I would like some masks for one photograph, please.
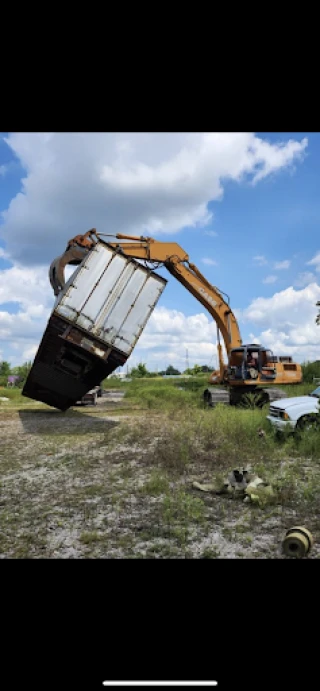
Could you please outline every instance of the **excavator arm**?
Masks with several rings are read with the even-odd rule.
[[[259,406],[287,395],[282,390],[270,389],[270,385],[299,383],[302,379],[301,366],[293,362],[291,357],[274,357],[270,350],[258,344],[243,345],[237,321],[229,305],[229,298],[206,279],[197,267],[190,261],[187,253],[176,243],[159,241],[149,237],[118,234],[110,236],[113,240],[103,241],[103,234],[98,232],[93,228],[84,235],[79,235],[69,241],[64,253],[52,262],[49,272],[50,279],[55,295],[59,295],[65,284],[64,270],[67,264],[78,265],[99,241],[106,242],[107,246],[126,257],[145,262],[152,269],[163,266],[205,307],[217,325],[219,370],[212,373],[209,380],[211,384],[226,384],[229,391],[212,387],[205,390],[204,399],[208,405],[214,405],[218,402],[228,402],[235,405],[242,401],[243,394],[253,393]],[[228,366],[224,364],[220,339],[220,333],[224,343],[228,359]],[[250,363],[250,356],[254,364]]]
[[[210,284],[197,267],[189,261],[189,255],[176,243],[158,241],[149,237],[130,236],[121,234],[111,236],[122,242],[108,242],[109,245],[125,256],[163,266],[206,308],[216,322],[218,331],[218,352],[220,377],[223,381],[225,369],[219,335],[221,333],[228,356],[232,348],[241,346],[242,342],[236,318],[229,305],[218,288]],[[50,281],[56,295],[60,292],[64,284],[64,269],[67,264],[79,264],[90,249],[94,248],[95,237],[100,238],[101,234],[92,229],[83,236],[79,235],[69,241],[65,253],[52,262],[50,269]]]

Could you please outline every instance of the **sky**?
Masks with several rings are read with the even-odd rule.
[[[68,239],[95,226],[99,232],[147,235],[159,240],[178,243],[209,281],[230,297],[230,305],[237,317],[243,342],[258,342],[280,355],[292,355],[297,362],[320,359],[320,327],[314,322],[318,311],[316,303],[320,298],[320,237],[318,231],[320,220],[320,134],[306,132],[190,133],[26,133],[0,133],[0,360],[8,360],[13,367],[34,358],[53,307],[54,298],[48,277],[48,269],[52,259],[64,252]],[[129,368],[143,361],[152,372],[172,365],[180,370],[195,364],[217,366],[216,325],[204,307],[165,270],[158,271],[169,281],[127,364]]]

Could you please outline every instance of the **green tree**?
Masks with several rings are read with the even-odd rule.
[[[192,367],[194,368],[187,368],[189,369],[185,370],[185,374],[193,376],[196,376],[202,373],[203,370],[201,366],[196,364]]]
[[[15,367],[12,370],[12,374],[15,374],[19,376],[19,385],[21,385],[22,386],[27,378],[27,377],[32,366],[32,361],[28,361],[23,364],[23,365]]]
[[[171,365],[169,365],[165,371],[165,374],[168,375],[179,375],[181,374],[180,371],[175,368]]]
[[[10,375],[11,371],[10,363],[6,361],[1,361],[0,364],[0,376],[6,376]]]
[[[313,378],[320,378],[320,360],[319,360],[312,362],[308,362],[302,363],[302,367],[303,381],[306,383],[313,383]]]
[[[143,363],[139,363],[134,369],[133,367],[130,373],[131,377],[136,378],[148,377],[150,374],[147,369],[145,364]]]

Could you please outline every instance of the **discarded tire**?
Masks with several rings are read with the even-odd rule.
[[[311,533],[306,528],[299,526],[294,526],[287,531],[284,539],[282,543],[283,552],[288,556],[299,558],[306,556],[309,552],[313,545],[313,538]]]

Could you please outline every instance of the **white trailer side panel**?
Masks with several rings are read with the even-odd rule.
[[[83,261],[58,297],[54,310],[57,314],[69,320],[74,326],[78,326],[107,344],[116,348],[128,356],[133,349],[165,287],[167,281],[144,267],[136,261],[117,253],[105,243],[99,242]]]

